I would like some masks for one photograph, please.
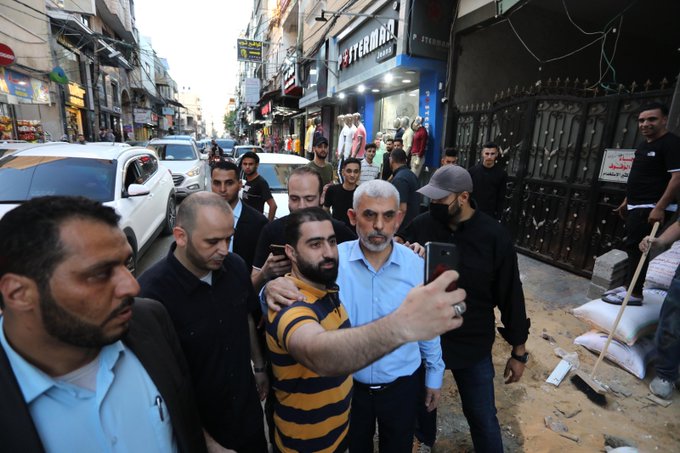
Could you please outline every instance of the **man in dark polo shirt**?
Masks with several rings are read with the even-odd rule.
[[[141,295],[158,300],[165,306],[173,322],[189,365],[201,419],[209,446],[215,442],[223,447],[242,452],[267,452],[260,399],[266,395],[268,384],[264,368],[265,364],[257,344],[254,327],[249,315],[258,306],[245,263],[238,255],[228,252],[229,244],[234,233],[232,209],[218,194],[200,192],[187,197],[178,209],[176,225],[173,231],[175,241],[166,258],[158,262],[140,277]],[[255,377],[251,366],[251,357],[255,367]]]
[[[290,273],[291,265],[285,255],[275,255],[270,252],[270,245],[285,245],[285,239],[284,230],[287,223],[288,215],[267,224],[261,232],[253,261],[253,267],[251,276],[255,289],[259,290],[266,281]],[[317,171],[307,165],[293,170],[288,178],[288,206],[291,213],[307,207],[319,207],[323,187],[321,177]],[[356,235],[342,222],[332,218],[333,227],[336,233],[338,243],[356,239]]]
[[[260,213],[264,213],[264,204],[267,203],[268,207],[268,218],[271,222],[275,217],[277,206],[266,180],[258,173],[259,157],[255,152],[249,151],[244,154],[241,159],[241,168],[245,176],[245,183],[243,186],[243,193],[242,198],[243,202],[252,207]]]
[[[499,220],[503,210],[507,179],[507,174],[501,165],[497,164],[497,160],[500,154],[498,145],[491,143],[484,144],[481,153],[482,161],[469,169],[469,172],[475,188],[473,198],[477,205],[477,209]]]
[[[626,197],[616,210],[625,221],[626,235],[624,246],[628,256],[628,262],[626,282],[631,282],[641,256],[638,245],[643,238],[651,233],[652,225],[658,221],[662,227],[669,221],[678,208],[677,199],[680,193],[680,137],[667,130],[668,108],[660,103],[651,103],[641,107],[638,119],[638,127],[644,139],[637,148],[626,186]],[[627,287],[619,287],[606,293],[601,299],[606,302],[620,306],[627,292]],[[644,278],[638,278],[627,305],[642,305]],[[644,276],[647,270],[648,262],[646,259],[639,275]]]
[[[419,185],[417,177],[409,168],[406,164],[407,158],[404,149],[396,148],[391,152],[390,161],[393,176],[391,182],[397,189],[399,193],[400,209],[403,213],[404,217],[402,223],[403,227],[407,225],[419,214],[420,208],[420,196],[417,192]]]

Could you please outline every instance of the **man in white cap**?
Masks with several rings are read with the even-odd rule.
[[[435,172],[427,185],[417,191],[431,199],[429,211],[418,216],[398,234],[405,242],[424,244],[429,241],[446,242],[456,245],[460,256],[459,287],[466,290],[468,309],[463,327],[440,336],[445,367],[451,370],[458,387],[464,412],[469,423],[475,451],[503,451],[501,433],[496,414],[493,380],[492,346],[495,338],[495,324],[494,307],[500,308],[502,326],[497,330],[512,347],[504,372],[505,383],[517,382],[522,376],[528,357],[525,347],[530,324],[526,314],[522,285],[520,280],[516,254],[510,233],[493,218],[473,208],[470,203],[473,186],[470,174],[461,166],[445,165]],[[429,445],[433,444],[436,431],[436,414],[421,411],[416,439]]]

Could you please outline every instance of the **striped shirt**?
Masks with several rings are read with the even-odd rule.
[[[379,166],[375,164],[375,158],[372,164],[368,163],[365,158],[361,162],[361,170],[359,184],[368,181],[373,180],[377,178],[380,170]]]
[[[334,452],[347,450],[346,437],[349,425],[349,415],[352,392],[352,378],[348,375],[333,377],[322,377],[297,362],[288,351],[288,343],[291,336],[299,327],[307,323],[318,322],[326,331],[350,327],[348,315],[339,301],[337,287],[324,292],[288,275],[306,297],[305,302],[297,302],[276,312],[269,310],[267,326],[267,343],[270,353],[274,378],[273,386],[276,397],[274,413],[276,447],[282,452]]]

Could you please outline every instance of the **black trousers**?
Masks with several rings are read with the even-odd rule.
[[[652,209],[650,208],[640,208],[627,211],[625,224],[627,237],[624,244],[625,250],[628,256],[628,265],[625,285],[629,285],[633,277],[642,254],[639,249],[639,244],[643,238],[651,233],[653,225],[647,222],[648,217]],[[632,294],[637,295],[642,295],[642,291],[648,266],[649,260],[646,259],[637,281],[633,289]],[[665,211],[665,216],[659,230],[659,234],[663,229],[664,225],[670,221],[673,213],[669,211]]]
[[[420,381],[417,370],[413,375],[401,377],[382,389],[372,389],[364,384],[355,381],[354,386],[350,419],[349,436],[350,453],[374,453],[373,440],[377,419],[379,436],[379,452],[384,453],[411,453],[417,412],[417,406],[420,401]]]

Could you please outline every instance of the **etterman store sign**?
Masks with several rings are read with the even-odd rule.
[[[339,78],[341,82],[360,74],[380,63],[395,57],[396,50],[399,19],[398,2],[389,2],[387,6],[376,12],[375,17],[367,18],[351,35],[339,42],[339,53],[338,62],[340,71]]]

